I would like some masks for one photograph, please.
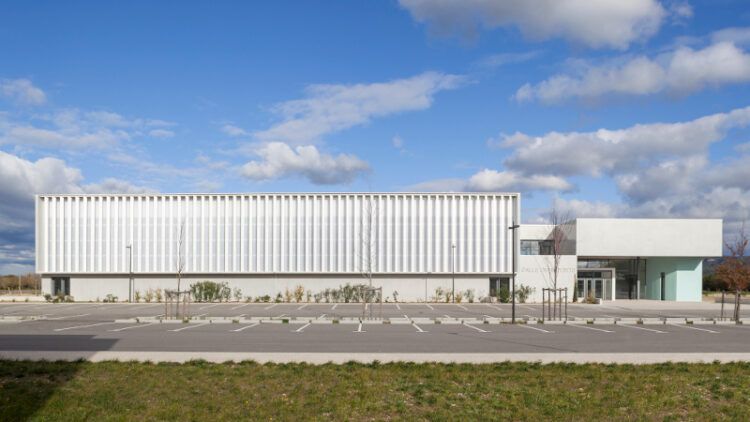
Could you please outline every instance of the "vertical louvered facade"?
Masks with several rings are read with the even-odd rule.
[[[520,197],[516,194],[392,193],[281,193],[267,194],[38,195],[36,206],[36,271],[43,274],[123,274],[129,271],[128,245],[132,245],[133,272],[143,274],[174,274],[180,249],[185,263],[184,274],[345,274],[361,272],[367,255],[372,256],[372,271],[378,274],[444,274],[452,271],[452,245],[455,245],[455,272],[467,274],[509,274],[512,270],[512,238],[507,226],[519,219]]]

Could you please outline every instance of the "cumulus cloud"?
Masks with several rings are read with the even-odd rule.
[[[262,181],[296,176],[305,178],[314,184],[324,185],[350,183],[357,177],[369,171],[369,164],[353,155],[341,154],[335,156],[322,153],[313,145],[292,147],[282,142],[271,142],[259,147],[256,151],[261,160],[248,162],[241,169],[241,175],[252,180]]]
[[[570,42],[593,48],[607,48],[626,49],[631,43],[649,38],[657,32],[668,13],[657,0],[598,0],[506,0],[502,1],[486,0],[399,0],[401,6],[407,10],[417,22],[428,24],[433,31],[440,34],[458,34],[472,36],[481,28],[517,27],[525,37],[534,40],[544,40],[560,36]],[[685,12],[684,8],[676,11]]]
[[[35,161],[31,161],[0,150],[0,226],[0,269],[17,272],[27,271],[33,266],[34,254],[34,194],[44,194],[119,193],[131,193],[152,192],[151,189],[135,186],[128,182],[112,178],[105,179],[98,183],[84,184],[82,174],[79,169],[69,166],[62,160],[50,157],[41,158]]]
[[[29,106],[36,106],[44,104],[47,100],[45,92],[37,87],[28,79],[7,79],[3,80],[0,80],[0,96],[8,98],[19,104]]]
[[[165,129],[153,129],[148,132],[149,137],[160,138],[170,138],[174,136],[175,134],[173,131]]]
[[[408,186],[406,190],[415,191],[440,192],[523,192],[528,193],[538,191],[557,191],[566,192],[574,190],[574,186],[563,178],[551,175],[533,175],[527,176],[513,171],[500,171],[489,169],[483,169],[467,179],[451,178],[428,181]]]
[[[709,145],[722,139],[729,129],[747,126],[750,122],[750,107],[702,117],[687,122],[638,124],[625,129],[611,130],[605,129],[589,132],[552,132],[539,136],[532,136],[521,133],[502,135],[494,144],[513,151],[504,163],[510,169],[527,174],[552,174],[564,176],[583,175],[599,176],[603,173],[613,174],[640,168],[646,164],[652,164],[666,158],[687,157],[706,152]],[[580,160],[581,151],[585,151],[586,159]]]
[[[683,95],[711,87],[750,82],[750,55],[730,42],[722,41],[697,50],[686,46],[682,46],[671,52],[652,58],[641,56],[630,58],[618,58],[602,64],[580,63],[571,72],[558,74],[534,85],[528,83],[519,88],[513,97],[519,101],[530,101],[537,100],[544,103],[556,103],[573,98],[596,99],[609,95],[632,96],[650,95],[664,92],[675,95]]]
[[[281,121],[266,130],[255,132],[254,136],[260,141],[269,142],[283,142],[299,145],[317,141],[324,135],[367,123],[373,118],[404,112],[429,108],[438,92],[457,88],[467,81],[463,76],[431,72],[427,72],[413,77],[385,82],[365,84],[311,85],[306,90],[306,96],[301,99],[286,101],[275,106],[274,111],[281,116]]]
[[[710,38],[714,43],[727,42],[733,43],[737,45],[743,45],[750,44],[750,27],[732,27],[719,30],[712,33]]]

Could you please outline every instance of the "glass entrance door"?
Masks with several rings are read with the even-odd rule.
[[[605,277],[610,274],[610,272],[598,271],[579,271],[577,282],[577,295],[579,300],[584,300],[589,297],[592,297],[596,299],[611,300],[611,285],[612,279]]]

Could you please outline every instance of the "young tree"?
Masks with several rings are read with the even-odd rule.
[[[183,218],[178,228],[176,244],[177,248],[175,258],[175,267],[177,282],[176,301],[177,299],[176,308],[176,314],[180,315],[180,304],[183,297],[183,294],[181,290],[181,279],[185,266],[185,222]],[[185,308],[186,306],[183,302],[182,307],[182,316],[185,317]]]
[[[376,231],[377,220],[379,213],[378,203],[374,201],[372,196],[367,196],[362,208],[360,217],[359,244],[359,266],[360,272],[365,279],[367,279],[369,288],[368,295],[371,294],[373,273],[376,267],[378,258],[378,249]],[[367,295],[361,294],[363,301],[363,317],[365,314],[367,299]]]
[[[569,213],[560,211],[553,203],[549,216],[549,222],[552,227],[552,231],[546,240],[548,249],[541,254],[547,253],[551,262],[546,266],[547,272],[548,284],[553,290],[554,300],[556,304],[558,300],[558,282],[561,278],[561,268],[563,256],[570,253],[566,250],[570,237],[570,233],[571,227],[569,223],[571,219]],[[557,317],[554,313],[552,317]],[[553,313],[555,311],[553,306]]]
[[[746,290],[750,284],[750,262],[744,260],[748,245],[749,239],[743,223],[738,233],[732,241],[726,241],[725,246],[729,252],[729,256],[716,268],[715,273],[716,277],[724,281],[729,289],[735,291],[734,318],[738,322],[740,315],[740,294],[742,290]]]

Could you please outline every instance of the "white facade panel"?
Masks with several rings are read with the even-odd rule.
[[[644,219],[580,218],[576,220],[577,256],[611,257],[717,257],[722,255],[722,219]]]
[[[371,256],[373,272],[379,274],[451,273],[455,259],[455,272],[478,274],[511,273],[511,235],[507,228],[513,220],[520,221],[518,194],[385,193],[367,194],[273,194],[85,195],[41,195],[37,197],[37,271],[46,274],[122,274],[128,272],[130,259],[127,246],[132,245],[133,273],[173,274],[181,250],[187,274],[229,274],[360,273],[366,268],[367,256]]]

